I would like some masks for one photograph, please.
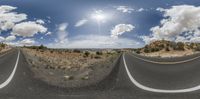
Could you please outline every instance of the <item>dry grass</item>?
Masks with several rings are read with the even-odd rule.
[[[121,54],[114,51],[109,52],[105,50],[99,53],[95,51],[89,51],[85,50],[80,52],[76,52],[72,50],[55,50],[49,49],[41,50],[33,49],[23,48],[23,52],[31,67],[31,69],[34,73],[36,78],[38,78],[52,85],[54,85],[62,87],[78,87],[85,86],[96,83],[100,81],[110,74],[115,65],[114,64],[115,61],[119,56]]]
[[[147,53],[142,53],[140,54],[145,56],[152,57],[164,57],[162,58],[167,57],[180,57],[190,55],[197,53],[197,52],[191,50],[187,50],[185,51],[162,51]]]
[[[97,62],[104,61],[112,57],[116,54],[105,53],[101,54],[103,55],[98,55],[94,52],[89,52],[89,55],[85,55],[85,53],[84,52],[80,53],[69,51],[61,51],[43,50],[27,49],[23,49],[31,56],[33,56],[41,58],[45,61],[49,63],[50,64],[57,64],[52,66],[54,66],[54,68],[83,68],[91,65]]]

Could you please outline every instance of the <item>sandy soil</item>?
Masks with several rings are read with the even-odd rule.
[[[92,52],[87,56],[82,52],[78,53],[70,51],[48,50],[43,50],[29,49],[23,48],[23,52],[27,60],[31,67],[31,69],[34,73],[36,78],[40,79],[45,82],[50,84],[53,85],[61,87],[80,87],[87,86],[93,84],[95,84],[104,79],[112,70],[114,66],[114,64],[116,60],[119,56],[120,54],[115,52],[113,53],[104,53],[101,55],[96,55],[96,52]]]
[[[11,47],[6,47],[0,50],[0,54],[2,54],[12,49]]]
[[[163,51],[148,53],[141,53],[140,55],[151,57],[162,57],[160,58],[164,57],[162,58],[169,57],[180,57],[190,55],[197,53],[199,53],[191,50],[186,50],[188,51]]]

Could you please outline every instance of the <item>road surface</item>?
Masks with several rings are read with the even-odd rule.
[[[189,99],[200,98],[200,64],[200,60],[199,55],[195,55],[176,59],[174,58],[172,62],[170,59],[164,60],[166,59],[161,60],[151,59],[133,54],[127,53],[121,55],[115,64],[114,63],[115,67],[109,76],[102,81],[95,85],[90,86],[76,89],[71,89],[61,88],[54,86],[49,85],[35,78],[28,65],[23,54],[19,49],[16,49],[11,51],[0,56],[0,99],[48,99]]]

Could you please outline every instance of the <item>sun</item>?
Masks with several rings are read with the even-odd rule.
[[[105,21],[107,17],[105,13],[101,10],[97,10],[91,15],[92,19],[96,20],[98,22],[105,22]]]
[[[98,21],[103,21],[105,19],[105,15],[101,14],[97,14],[93,15],[93,18]]]

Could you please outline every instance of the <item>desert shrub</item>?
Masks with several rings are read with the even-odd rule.
[[[150,52],[149,48],[145,48],[144,51],[145,53],[149,53]]]
[[[154,47],[156,48],[152,48],[151,47],[150,52],[156,52],[160,50],[160,48],[158,47]]]
[[[200,51],[200,45],[198,43],[195,49],[195,51]]]
[[[47,49],[47,47],[42,44],[37,48],[40,49]]]
[[[117,53],[120,54],[122,52],[118,50]]]
[[[91,54],[90,53],[89,51],[85,51],[84,56],[87,57]]]
[[[160,44],[159,46],[160,48],[164,48],[164,44]]]
[[[135,53],[140,54],[140,49],[136,49],[135,52]]]
[[[97,51],[96,54],[97,55],[101,55],[104,54],[100,51]]]
[[[50,53],[53,53],[55,51],[51,50]]]
[[[74,49],[73,52],[77,53],[81,53],[81,51],[77,49]]]
[[[170,51],[169,47],[167,47],[166,46],[165,51]]]
[[[1,42],[0,47],[5,48],[6,44],[2,43]]]
[[[93,58],[98,59],[102,58],[101,57],[97,55]]]
[[[184,50],[184,44],[185,43],[179,42],[178,41],[176,50]]]

